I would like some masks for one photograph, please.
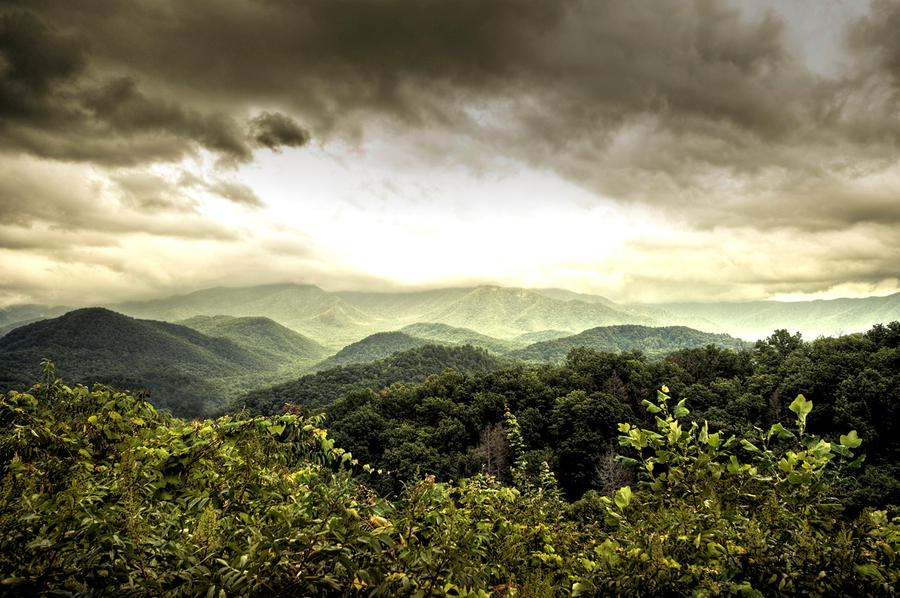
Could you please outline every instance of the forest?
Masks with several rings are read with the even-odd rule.
[[[900,388],[900,323],[894,322],[858,334],[807,341],[782,329],[747,349],[711,347],[678,350],[652,361],[639,351],[612,353],[574,347],[561,364],[525,365],[495,364],[466,372],[451,369],[423,380],[349,391],[323,408],[291,401],[289,392],[251,412],[241,408],[215,419],[185,420],[156,409],[144,394],[121,391],[102,384],[67,386],[47,360],[38,383],[0,398],[0,456],[4,469],[0,497],[0,590],[10,595],[169,595],[470,596],[645,595],[704,596],[895,595],[900,569],[900,480],[897,431]]]

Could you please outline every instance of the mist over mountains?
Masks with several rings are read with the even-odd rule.
[[[861,331],[876,323],[900,319],[900,294],[859,299],[841,299],[791,303],[774,301],[649,304],[617,303],[600,296],[576,293],[560,289],[526,289],[495,286],[457,287],[420,291],[392,292],[329,292],[310,284],[278,284],[233,288],[217,287],[156,300],[104,305],[111,310],[134,317],[178,322],[198,316],[265,317],[308,338],[334,352],[373,333],[400,330],[410,325],[435,324],[468,329],[474,336],[483,335],[521,347],[530,342],[579,333],[592,327],[630,324],[649,326],[685,326],[707,332],[725,333],[748,340],[763,338],[782,327],[810,338]],[[27,305],[0,309],[0,334],[20,325],[70,311],[68,307]],[[406,332],[427,339],[430,333],[421,329]]]

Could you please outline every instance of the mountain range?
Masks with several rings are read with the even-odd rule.
[[[458,287],[421,291],[375,292],[329,292],[310,284],[276,284],[235,288],[218,287],[155,300],[104,305],[110,309],[133,317],[177,322],[200,316],[265,317],[324,346],[331,353],[375,333],[401,330],[421,338],[432,338],[425,328],[403,330],[410,325],[443,325],[471,330],[469,334],[487,336],[502,343],[489,349],[496,352],[523,347],[530,342],[572,335],[594,327],[627,324],[650,326],[687,326],[701,331],[723,333],[750,340],[766,337],[779,327],[801,332],[806,338],[865,330],[873,324],[900,319],[900,294],[859,299],[842,299],[792,303],[772,301],[647,304],[617,303],[597,295],[576,293],[562,289],[526,289],[494,286]],[[0,335],[20,325],[71,311],[68,307],[28,305],[0,308]]]
[[[314,372],[330,371],[436,345],[447,348],[471,345],[496,358],[561,362],[572,347],[583,346],[604,351],[641,350],[652,358],[680,348],[714,345],[738,349],[742,342],[735,335],[750,339],[766,336],[779,327],[811,336],[863,330],[878,322],[900,321],[900,294],[883,297],[797,303],[764,302],[650,305],[620,304],[598,296],[557,289],[524,289],[489,286],[392,293],[328,292],[314,285],[283,284],[241,288],[217,288],[156,300],[72,310],[63,306],[22,305],[0,309],[0,368],[0,391],[25,388],[34,382],[41,358],[52,359],[66,383],[101,382],[132,389],[151,389],[156,404],[188,417],[219,410],[223,403],[258,387],[291,381]]]

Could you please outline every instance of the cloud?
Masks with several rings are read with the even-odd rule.
[[[198,200],[213,194],[241,208],[264,208],[271,199],[223,168],[175,179],[149,169],[150,164],[201,161],[208,151],[221,166],[256,167],[254,154],[308,146],[310,139],[355,166],[355,157],[368,153],[405,174],[453,171],[463,165],[473,180],[492,172],[549,171],[588,191],[598,206],[611,199],[624,210],[640,205],[700,243],[671,254],[699,266],[683,277],[699,276],[716,293],[708,273],[721,271],[723,292],[736,285],[788,293],[775,278],[815,291],[833,286],[828,267],[850,246],[867,248],[832,273],[866,285],[892,272],[878,256],[897,257],[900,180],[897,149],[900,138],[900,3],[875,0],[869,14],[848,25],[845,48],[831,48],[828,67],[811,70],[795,43],[797,32],[817,30],[790,20],[821,17],[796,10],[766,10],[724,0],[605,1],[481,0],[308,0],[301,5],[283,0],[98,0],[90,2],[8,0],[0,11],[0,152],[83,164],[94,176],[77,178],[80,189],[6,170],[0,183],[0,217],[17,228],[9,244],[28,245],[20,231],[38,225],[70,230],[170,231],[181,238],[238,234],[201,216]],[[636,260],[631,284],[646,290],[679,268],[648,249],[632,249]],[[483,198],[500,210],[527,205],[553,206],[557,197],[527,188],[522,193]],[[381,204],[386,214],[408,198],[416,180],[398,189],[385,188]],[[799,260],[812,274],[781,268],[779,260],[791,247],[801,247]],[[715,251],[735,236],[749,235],[738,250]],[[838,248],[833,252],[810,250],[809,241]]]
[[[310,134],[289,117],[278,113],[263,112],[249,121],[251,136],[256,145],[276,151],[282,146],[291,147],[299,147],[307,143],[310,138]]]
[[[2,147],[56,160],[86,162],[109,166],[124,166],[163,161],[173,162],[196,153],[201,148],[218,155],[223,165],[234,165],[251,161],[253,145],[276,149],[281,146],[297,147],[309,140],[309,134],[290,118],[282,114],[265,112],[250,120],[253,138],[248,138],[242,116],[213,109],[195,109],[165,94],[144,92],[136,75],[113,75],[93,67],[94,54],[88,50],[97,39],[78,33],[63,33],[59,23],[53,25],[31,12],[10,12],[0,15],[0,91]]]
[[[225,114],[214,112],[205,114],[186,109],[176,103],[158,98],[149,98],[138,91],[136,81],[129,77],[121,77],[113,80],[98,88],[87,91],[84,95],[83,104],[97,122],[109,128],[110,132],[125,136],[144,133],[155,134],[167,134],[176,139],[191,140],[211,151],[235,161],[249,161],[251,153],[235,120]]]
[[[195,209],[195,200],[161,177],[139,172],[118,172],[109,177],[87,172],[73,164],[58,164],[27,158],[7,159],[0,166],[0,222],[7,226],[21,229],[14,244],[22,246],[21,234],[26,231],[33,238],[60,233],[73,244],[88,243],[95,232],[122,238],[136,233],[172,239],[212,240],[226,242],[239,240],[240,232],[205,217]],[[4,238],[14,239],[8,232]],[[81,236],[67,233],[88,233]]]
[[[900,58],[890,25],[897,12],[894,3],[876,3],[871,16],[854,26],[849,72],[829,77],[811,72],[793,52],[786,33],[791,24],[775,12],[746,14],[739,7],[717,0],[587,1],[422,2],[418,0],[312,0],[302,5],[280,1],[120,2],[105,0],[88,7],[49,1],[40,14],[57,27],[68,26],[66,36],[44,27],[37,46],[90,48],[90,61],[107,82],[84,93],[81,106],[121,144],[126,139],[137,156],[182,155],[198,144],[234,162],[249,161],[251,148],[300,147],[312,136],[361,143],[391,135],[391,143],[415,146],[421,161],[466,163],[475,173],[490,169],[492,161],[513,159],[535,168],[551,169],[598,194],[624,202],[641,202],[701,220],[727,181],[754,209],[737,209],[746,223],[762,228],[790,226],[792,216],[782,208],[786,198],[799,198],[798,188],[853,187],[858,165],[884,168],[884,156],[900,138],[896,94],[883,86],[883,73],[896,73]],[[112,145],[51,143],[32,130],[12,136],[31,151],[64,158],[82,151],[91,159],[125,155]],[[86,70],[84,52],[79,60],[43,69],[46,90]],[[863,86],[856,72],[871,72],[876,61],[884,67]],[[149,145],[161,135],[172,139],[168,147]],[[841,227],[840,210],[832,210],[834,226]],[[277,105],[291,114],[257,109]],[[249,127],[249,138],[241,138],[240,122]],[[800,199],[797,211],[811,208]]]

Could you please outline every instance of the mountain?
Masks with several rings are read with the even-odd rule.
[[[0,339],[0,389],[25,389],[35,381],[41,358],[48,358],[55,363],[58,375],[68,384],[100,382],[134,390],[150,389],[152,403],[179,415],[190,417],[200,416],[220,404],[223,399],[277,378],[277,364],[240,346],[230,339],[210,337],[188,327],[164,322],[136,319],[102,308],[84,308],[15,329]]]
[[[789,303],[770,301],[735,303],[677,303],[655,304],[616,303],[604,297],[551,288],[533,290],[493,286],[457,287],[420,291],[372,292],[329,292],[311,284],[277,284],[238,288],[213,288],[157,300],[105,306],[132,317],[176,321],[199,316],[266,317],[335,351],[377,332],[400,330],[412,324],[438,324],[465,329],[503,341],[524,342],[551,339],[554,330],[565,336],[599,326],[630,324],[650,326],[680,325],[709,332],[723,332],[751,340],[767,336],[779,327],[802,332],[806,337],[864,330],[874,324],[900,319],[900,294],[884,297]],[[0,332],[37,319],[59,315],[60,307],[14,306],[0,310]],[[435,331],[433,340],[456,342],[440,338],[443,333]]]
[[[557,330],[543,330],[534,332],[524,333],[516,336],[510,341],[526,346],[537,342],[557,339],[571,335],[569,332]]]
[[[393,331],[376,333],[345,347],[335,354],[316,365],[315,369],[319,371],[356,363],[364,363],[385,358],[395,353],[434,343],[424,339],[414,337],[402,332]]]
[[[59,316],[73,309],[71,307],[57,306],[46,306],[31,304],[15,305],[4,308],[0,308],[0,337],[14,329],[41,320]]]
[[[128,315],[178,321],[198,315],[263,316],[307,336],[333,350],[338,349],[374,333],[400,329],[411,324],[434,323],[471,330],[475,333],[504,340],[526,333],[555,329],[571,334],[593,326],[624,323],[658,324],[654,318],[635,309],[618,305],[602,297],[572,293],[558,289],[546,289],[541,292],[493,286],[447,288],[423,291],[383,292],[328,292],[312,285],[280,284],[243,288],[213,288],[159,300],[121,304],[110,307]],[[501,348],[494,343],[493,351]]]
[[[426,345],[392,355],[388,358],[368,363],[341,366],[304,376],[296,380],[249,392],[231,401],[228,410],[235,411],[245,408],[254,414],[278,414],[285,403],[299,404],[310,410],[316,410],[328,405],[350,391],[368,388],[378,391],[397,383],[410,384],[423,382],[429,376],[450,369],[465,372],[478,372],[499,370],[511,364],[508,360],[492,356],[483,349],[469,346],[454,347]]]
[[[423,321],[426,314],[444,308],[474,290],[474,287],[453,287],[421,291],[385,292],[338,292],[334,294],[347,303],[362,311],[383,319],[406,323]]]
[[[304,369],[319,361],[329,353],[328,349],[315,341],[283,326],[268,318],[262,317],[237,317],[221,315],[217,316],[195,316],[179,323],[210,336],[228,338],[243,347],[278,364],[283,368],[289,367]]]
[[[470,328],[487,335],[508,339],[524,333],[551,329],[578,332],[594,326],[628,323],[643,324],[654,323],[650,318],[620,311],[603,303],[589,303],[578,300],[561,301],[531,290],[490,286],[476,288],[446,307],[427,315],[428,320],[453,326]]]
[[[617,304],[607,298],[597,295],[578,293],[564,289],[554,288],[544,288],[542,289],[533,289],[533,291],[549,298],[561,301],[570,301],[575,300],[587,303],[599,303],[614,308],[621,308]]]
[[[498,354],[502,354],[517,348],[521,348],[525,343],[501,340],[482,334],[470,329],[450,326],[445,324],[421,322],[405,326],[400,331],[412,336],[443,344],[460,345],[471,345],[481,347]]]
[[[563,362],[571,348],[582,346],[600,351],[613,352],[640,350],[650,357],[660,357],[677,349],[703,347],[710,344],[739,350],[743,345],[742,341],[725,334],[708,333],[681,326],[655,328],[635,325],[617,325],[619,326],[597,327],[572,336],[535,343],[523,349],[511,352],[507,355],[512,358],[530,361],[542,361]]]
[[[806,339],[822,336],[846,334],[866,330],[875,324],[900,320],[900,292],[884,297],[875,297],[794,302],[763,301],[732,303],[673,303],[656,306],[677,315],[689,314],[706,319],[732,334],[751,339],[768,337],[775,329],[787,329],[791,332],[800,331]]]
[[[390,328],[389,324],[350,305],[337,296],[312,285],[290,284],[277,284],[238,288],[228,288],[220,287],[153,301],[133,302],[110,306],[115,310],[136,317],[143,317],[174,321],[179,321],[199,315],[228,315],[237,317],[256,316],[266,317],[333,349],[337,349],[378,329]]]

